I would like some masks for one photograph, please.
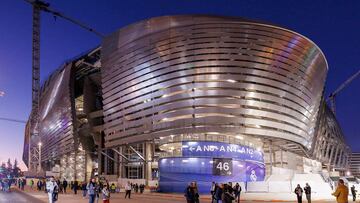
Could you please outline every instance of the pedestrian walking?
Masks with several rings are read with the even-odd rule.
[[[128,195],[129,200],[131,197],[131,192],[132,188],[130,182],[127,182],[126,186],[125,184],[125,200]]]
[[[34,180],[32,178],[30,181],[30,186],[31,190],[33,190],[34,182]]]
[[[138,193],[139,187],[137,183],[136,183],[134,188],[136,193]]]
[[[21,189],[21,179],[18,179],[17,182],[18,188]],[[1,183],[1,179],[0,181]]]
[[[298,184],[294,191],[295,195],[296,193],[298,203],[302,203],[302,196],[303,190],[300,186],[300,184]]]
[[[95,194],[96,198],[96,203],[100,203],[99,202],[100,197],[101,199],[100,194],[102,191],[104,184],[103,186],[102,182],[97,182],[96,187],[95,193],[96,195]],[[109,186],[107,184],[104,186]]]
[[[26,184],[26,179],[22,178],[24,179],[21,179],[21,190],[24,191],[24,188]]]
[[[195,191],[194,193],[193,183],[191,183],[185,188],[184,195],[186,199],[187,203],[195,203]]]
[[[58,186],[56,182],[52,176],[46,183],[46,193],[47,191],[49,203],[55,203],[58,199]]]
[[[45,191],[46,191],[46,179],[44,178],[42,182],[42,190]]]
[[[337,203],[348,203],[348,195],[349,191],[347,186],[345,186],[344,181],[341,179],[338,180],[338,185],[335,192],[331,194],[336,197],[336,199]]]
[[[74,192],[75,195],[77,195],[78,188],[79,188],[78,182],[76,179],[73,183],[73,187],[72,185],[73,188],[72,188]],[[86,197],[86,192],[85,195]]]
[[[352,195],[353,197],[353,201],[356,201],[356,194],[357,190],[355,190],[355,185],[352,185],[351,190]]]
[[[307,182],[306,185],[304,188],[304,193],[305,191],[306,198],[308,202],[309,203],[311,203],[311,188],[309,184]]]
[[[87,192],[89,196],[89,203],[93,203],[95,202],[96,192],[96,184],[95,179],[91,179],[89,183],[88,183],[86,188],[87,190]]]
[[[211,189],[210,187],[211,200],[212,198],[211,203],[213,203],[215,199],[216,184],[215,182],[212,182]]]
[[[192,184],[193,184],[194,196],[195,203],[200,203],[200,198],[198,189],[197,182],[194,181]]]
[[[83,198],[85,198],[87,193],[87,185],[85,181],[84,181],[81,186],[81,187]]]
[[[242,189],[239,183],[236,183],[236,184],[233,189],[235,196],[235,201],[236,199],[238,203],[240,203],[240,196]]]
[[[63,185],[63,191],[66,195],[66,190],[68,186],[68,183],[66,179],[64,178],[62,185]]]
[[[37,183],[37,187],[38,191],[41,191],[42,185],[42,180],[39,179]]]
[[[216,203],[222,203],[222,197],[224,186],[225,185],[221,184],[216,188],[215,195]]]
[[[107,185],[103,187],[102,191],[102,195],[103,203],[110,203],[110,192],[108,187]]]
[[[140,186],[140,193],[142,194],[144,191],[145,185],[144,184],[140,184],[139,188]]]

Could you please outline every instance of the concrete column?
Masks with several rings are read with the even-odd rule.
[[[114,156],[114,160],[116,160],[114,163],[114,172],[113,170],[114,174],[115,175],[119,176],[118,169],[119,165],[118,161],[119,163],[119,155],[117,153],[113,152]]]
[[[108,162],[109,160],[107,156],[103,156],[104,160],[104,171],[103,171],[106,176],[108,173]],[[103,152],[107,154],[107,150],[103,150],[105,151]]]
[[[343,167],[347,167],[347,159],[349,158],[346,152],[343,158],[343,163],[341,164],[345,166]]]
[[[98,173],[100,176],[103,172],[102,168],[104,167],[102,163],[102,159],[103,155],[102,156],[101,151],[99,148],[97,153],[98,155]]]
[[[86,153],[85,156],[85,171],[86,169],[85,176],[85,181],[87,181],[91,178],[91,174],[93,165],[91,157],[91,154],[90,153]]]
[[[273,159],[272,154],[272,141],[270,141],[269,144],[269,154],[270,158],[269,156],[270,160],[270,175],[272,175],[272,171],[273,161],[272,157]]]
[[[317,145],[317,147],[316,154],[317,154],[316,158],[320,160],[322,160],[323,154],[323,148],[325,141],[323,135],[320,139],[320,141]]]
[[[281,166],[283,169],[283,151],[284,150],[280,149],[280,156]]]
[[[152,143],[148,142],[146,142],[145,145],[145,160],[146,160],[144,164],[145,164],[145,177],[144,177],[146,181],[146,185],[148,185],[148,182],[152,180],[152,170],[151,165],[153,160],[152,159],[153,155],[153,151],[152,147],[153,147]]]
[[[335,155],[335,159],[333,160],[333,164],[336,165],[337,165],[337,158],[340,154],[339,150],[340,152],[340,147],[341,146],[337,145]]]
[[[122,163],[126,160],[122,158],[124,157],[119,156],[119,163],[120,161],[118,169],[119,178],[123,178],[125,177],[123,173],[125,171],[124,168],[124,163]],[[120,146],[118,149],[119,152],[123,153],[123,147]]]
[[[328,142],[327,141],[326,149],[325,153],[326,152],[324,157],[326,160],[327,161],[331,160],[330,159],[329,154],[328,156],[330,148],[332,147],[330,142]]]
[[[328,170],[332,169],[331,168],[331,167],[333,160],[333,155],[335,150],[336,150],[335,146],[332,145],[331,147],[331,151],[330,155],[328,159],[329,169]],[[336,155],[335,156],[336,158]]]
[[[341,166],[342,165],[341,162],[342,164],[343,155],[344,153],[342,148],[338,155],[338,159],[336,163],[334,164]]]

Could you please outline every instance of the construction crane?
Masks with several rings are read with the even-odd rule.
[[[26,2],[31,4],[33,9],[32,18],[33,27],[32,34],[32,103],[31,120],[30,124],[32,127],[31,139],[35,140],[40,143],[38,131],[39,127],[39,102],[40,80],[40,23],[41,25],[40,16],[40,12],[43,11],[52,14],[53,16],[62,18],[71,22],[89,31],[102,38],[104,37],[104,35],[90,27],[81,22],[64,15],[57,11],[50,8],[50,4],[39,0],[23,0]],[[39,164],[40,168],[40,161],[34,163],[30,160],[37,156],[31,153],[37,153],[37,144],[32,144],[32,146],[30,141],[29,152],[29,165],[28,163],[29,170],[35,170],[32,168],[32,164]]]
[[[19,123],[26,123],[26,121],[22,120],[15,119],[11,118],[0,117],[0,121],[5,121]]]
[[[4,117],[0,117],[0,121],[14,122],[19,123],[26,123],[26,121],[22,120],[15,119],[11,118]],[[0,90],[0,97],[1,97],[5,96],[5,92]]]
[[[360,71],[359,69],[356,73],[349,78],[343,83],[333,92],[330,94],[327,100],[328,101],[330,101],[331,109],[335,116],[336,112],[336,108],[335,99],[338,93],[341,91],[355,79],[360,75]]]

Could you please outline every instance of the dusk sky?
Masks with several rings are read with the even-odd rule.
[[[288,28],[306,36],[315,42],[323,51],[328,61],[329,67],[325,92],[326,96],[337,88],[340,84],[357,71],[360,67],[360,1],[293,1],[289,0],[281,1],[267,0],[252,1],[208,0],[142,0],[75,0],[49,0],[51,7],[85,23],[103,33],[108,34],[128,24],[144,19],[157,16],[180,14],[211,14],[241,17],[269,22]],[[31,110],[31,56],[32,34],[32,7],[22,0],[2,0],[0,8],[0,91],[5,91],[5,96],[0,97],[0,117],[5,117],[23,120],[27,119]],[[63,62],[99,45],[101,41],[97,36],[61,19],[56,19],[48,13],[42,13],[41,30],[41,76],[43,80],[54,70],[60,66]],[[360,76],[337,96],[337,116],[347,140],[353,151],[360,151],[359,137],[360,127]],[[24,133],[24,124],[0,121],[0,162],[16,158],[20,161],[22,156]]]

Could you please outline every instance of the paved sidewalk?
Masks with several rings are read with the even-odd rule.
[[[111,202],[132,203],[182,203],[186,202],[182,194],[173,194],[155,193],[151,193],[147,193],[141,194],[132,193],[131,199],[124,199],[124,193],[111,193]],[[245,193],[242,197],[241,203],[262,202],[296,202],[296,197],[292,194],[288,193],[284,194],[279,194]],[[82,197],[82,191],[78,191],[78,195],[74,195],[71,190],[69,194],[59,194],[59,201],[56,203],[88,203],[88,199]],[[48,201],[46,192],[39,192],[35,190],[30,190],[30,188],[26,188],[24,192],[31,196],[40,200],[43,202],[47,202]],[[200,202],[205,203],[211,203],[210,195],[201,195]],[[331,203],[336,201],[328,199],[330,200],[322,200],[312,201],[318,203],[322,202]],[[102,202],[101,198],[98,202]],[[271,195],[273,198],[268,197]],[[304,199],[303,202],[307,202]]]
[[[0,191],[0,202],[3,203],[42,203],[41,201],[25,193],[17,191],[18,190],[11,190],[10,192],[6,192]]]

